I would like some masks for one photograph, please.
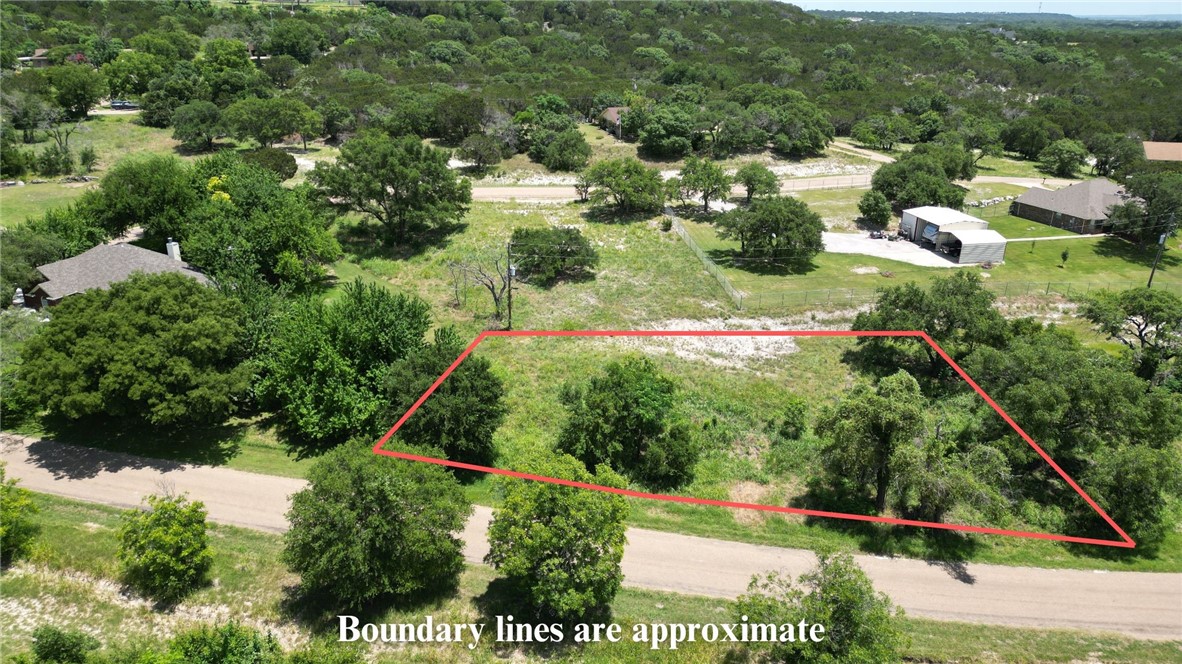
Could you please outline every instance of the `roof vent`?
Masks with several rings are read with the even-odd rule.
[[[166,252],[169,257],[179,262],[181,259],[179,244],[169,237],[166,246]]]

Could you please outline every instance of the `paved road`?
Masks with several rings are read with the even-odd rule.
[[[932,563],[916,560],[857,556],[857,560],[877,586],[912,615],[948,620],[1004,625],[1073,628],[1117,632],[1145,639],[1182,639],[1182,574],[1163,574],[1034,569],[977,564]],[[137,505],[144,495],[166,488],[204,501],[213,521],[272,532],[283,532],[289,496],[304,486],[303,480],[260,475],[222,468],[192,466],[4,435],[0,458],[9,463],[8,474],[19,478],[27,489],[126,508]],[[752,574],[778,568],[798,576],[815,562],[812,552],[718,540],[631,528],[623,564],[627,586],[727,598],[743,593]],[[479,506],[463,533],[468,561],[480,562],[487,550],[486,533],[492,510]]]

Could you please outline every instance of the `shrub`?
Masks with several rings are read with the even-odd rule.
[[[292,571],[299,574],[305,591],[326,596],[342,607],[355,608],[379,598],[415,601],[425,595],[454,587],[464,566],[462,542],[457,537],[472,510],[457,480],[441,466],[374,455],[367,444],[343,444],[321,457],[308,472],[308,487],[293,496],[288,518],[290,529],[284,538],[283,560]],[[439,456],[437,451],[421,448],[405,448],[426,456]]]
[[[899,652],[908,642],[901,628],[902,610],[892,611],[892,604],[886,595],[875,591],[869,579],[849,554],[823,554],[819,556],[818,566],[798,579],[803,589],[795,586],[790,579],[775,573],[753,578],[746,594],[735,601],[736,616],[753,624],[798,624],[801,620],[825,626],[825,638],[817,642],[805,641],[759,644],[769,648],[771,662],[900,662]]]
[[[483,170],[500,162],[502,155],[503,144],[494,137],[478,133],[467,136],[460,145],[457,155],[462,159],[471,162],[478,170]]]
[[[30,492],[17,486],[19,480],[15,478],[6,478],[6,463],[0,462],[0,545],[0,564],[6,564],[25,555],[40,529],[32,518],[39,510],[32,500]]]
[[[798,440],[808,431],[809,415],[809,405],[806,399],[797,395],[789,396],[781,413],[781,417],[778,429],[780,436],[787,440]]]
[[[880,192],[872,190],[863,195],[858,204],[858,208],[863,218],[868,222],[881,226],[885,226],[890,220],[892,211],[890,203],[884,195]]]
[[[74,171],[74,157],[69,149],[55,145],[50,145],[39,154],[36,159],[36,169],[40,174],[45,176],[68,175]]]
[[[148,511],[132,510],[124,513],[117,537],[119,544],[118,556],[123,568],[124,577],[129,584],[145,595],[161,601],[172,602],[180,599],[203,583],[212,564],[213,555],[210,550],[206,526],[206,510],[201,502],[190,502],[183,497],[147,496]]]
[[[594,269],[600,256],[578,228],[550,228],[540,229],[514,228],[510,243],[515,263],[521,275],[542,284],[550,284],[562,277],[576,275]]]
[[[79,164],[85,174],[92,172],[98,161],[98,157],[95,149],[91,146],[84,146],[79,153]]]
[[[592,151],[581,132],[576,129],[569,129],[558,133],[550,139],[544,150],[542,162],[548,169],[556,171],[576,171],[587,165]]]
[[[94,637],[76,630],[66,630],[50,625],[41,625],[32,632],[33,641],[32,648],[36,661],[41,662],[59,664],[84,664],[87,658],[87,653],[96,649],[101,645]]]
[[[263,634],[252,628],[232,622],[216,626],[204,625],[177,635],[169,644],[169,653],[186,664],[280,664],[285,660],[279,644],[272,634]]]
[[[652,487],[673,487],[689,480],[699,451],[691,435],[689,424],[676,413],[678,398],[676,385],[647,358],[632,356],[608,363],[603,370],[582,384],[565,386],[561,397],[568,410],[568,419],[558,438],[557,449],[581,460],[589,470],[602,463]]]
[[[484,560],[506,576],[521,597],[540,617],[572,620],[602,613],[618,592],[623,576],[620,565],[626,540],[624,521],[628,512],[627,501],[619,495],[536,481],[505,480],[505,500],[495,513],[488,531],[490,550]],[[625,480],[603,465],[592,474],[576,459],[563,455],[531,464],[527,471],[538,475],[623,488]]]
[[[298,169],[295,157],[279,149],[263,147],[242,154],[242,158],[246,163],[258,165],[276,174],[282,180],[287,180],[294,177]]]

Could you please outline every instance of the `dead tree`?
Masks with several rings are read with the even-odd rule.
[[[484,288],[489,292],[494,304],[494,318],[498,321],[502,320],[505,302],[510,286],[510,277],[506,263],[506,257],[502,256],[483,261],[463,262],[456,262],[451,264],[455,270],[464,274],[469,281]]]

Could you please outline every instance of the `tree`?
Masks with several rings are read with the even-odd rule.
[[[825,228],[820,216],[808,208],[807,204],[795,198],[778,196],[755,200],[749,208],[732,210],[723,216],[719,222],[722,236],[739,240],[741,256],[782,264],[796,264],[805,263],[824,249],[822,234]]]
[[[1139,549],[1154,549],[1174,528],[1175,518],[1168,508],[1172,499],[1182,496],[1182,467],[1177,454],[1169,449],[1155,449],[1146,445],[1131,444],[1104,449],[1080,480],[1100,506],[1136,541]],[[1074,519],[1089,531],[1111,537],[1111,528],[1086,506],[1077,512]]]
[[[328,303],[310,299],[297,302],[277,326],[263,357],[264,376],[257,387],[261,395],[279,411],[287,443],[301,452],[320,450],[374,429],[373,417],[385,407],[383,388],[390,364],[421,352],[430,323],[429,306],[419,298],[391,292],[375,284],[366,285],[357,280],[345,286],[342,296]]]
[[[301,101],[289,98],[273,98],[261,99],[253,97],[235,102],[224,111],[223,117],[225,125],[234,137],[240,140],[252,139],[262,146],[270,147],[277,141],[297,133],[315,132],[320,120],[318,116],[312,117],[313,111]]]
[[[1082,315],[1105,334],[1126,346],[1133,355],[1137,375],[1147,380],[1164,381],[1167,371],[1161,371],[1175,358],[1182,355],[1182,298],[1162,289],[1136,288],[1119,292],[1101,291],[1085,300]]]
[[[576,171],[582,169],[587,163],[591,156],[591,148],[582,133],[577,129],[570,129],[555,134],[549,142],[543,155],[542,162],[548,169],[556,171]]]
[[[289,87],[301,68],[300,62],[295,58],[289,55],[276,55],[263,62],[261,69],[275,86],[281,89],[285,89]]]
[[[264,45],[264,50],[273,56],[289,56],[294,58],[302,64],[309,64],[316,53],[321,50],[326,50],[328,46],[328,40],[323,30],[318,26],[300,19],[286,19],[275,24],[268,35]]]
[[[935,205],[958,209],[963,207],[965,190],[953,184],[943,165],[933,155],[923,155],[903,159],[891,164],[885,164],[877,170],[872,178],[872,190],[881,192],[896,210],[927,205]]]
[[[131,95],[141,95],[148,91],[150,81],[164,75],[163,62],[155,55],[134,51],[123,51],[113,60],[103,65],[101,71],[107,82],[110,94],[115,98],[121,98]]]
[[[691,156],[687,158],[680,174],[681,190],[684,198],[700,196],[703,202],[703,212],[709,212],[709,203],[711,199],[725,198],[730,192],[732,180],[720,166],[709,160]]]
[[[510,245],[520,276],[543,285],[549,285],[561,278],[586,274],[595,268],[599,259],[598,253],[577,227],[549,227],[542,229],[514,228],[511,238]]]
[[[746,193],[746,203],[750,204],[754,196],[772,196],[779,193],[779,183],[775,174],[765,166],[757,162],[748,162],[738,169],[734,177],[735,181],[744,186]]]
[[[21,132],[22,142],[27,144],[35,142],[36,136],[36,130],[40,129],[48,119],[49,110],[44,100],[40,95],[19,91],[5,92],[0,97],[5,119],[14,128]]]
[[[1074,177],[1079,169],[1086,163],[1088,156],[1088,151],[1082,142],[1070,139],[1062,139],[1055,141],[1039,152],[1038,158],[1040,170],[1062,177]]]
[[[597,204],[602,204],[610,200],[621,212],[655,212],[660,210],[665,201],[663,180],[658,169],[645,167],[639,160],[632,158],[602,160],[594,164],[586,171],[587,178],[593,187],[590,196],[591,200]]]
[[[104,290],[95,289],[68,298],[55,308],[53,317],[25,346],[19,378],[22,388],[52,414],[75,420],[91,416],[103,416],[117,420],[140,421],[156,426],[219,423],[234,413],[250,382],[250,368],[240,364],[242,333],[237,306],[216,291],[187,276],[173,273],[151,275],[137,274]]]
[[[219,625],[203,625],[181,632],[168,643],[168,654],[159,659],[137,661],[163,662],[182,661],[190,664],[282,664],[284,660],[282,649],[277,639],[269,633],[263,634],[253,628],[232,621]]]
[[[507,577],[525,603],[532,608],[538,618],[571,621],[604,613],[618,591],[623,579],[621,565],[626,537],[627,503],[622,496],[556,484],[515,479],[504,481],[504,501],[495,511],[488,532],[490,550],[484,560]],[[605,466],[600,466],[593,475],[577,460],[567,455],[531,461],[524,470],[537,475],[618,488],[626,486],[624,480]]]
[[[329,196],[340,198],[349,209],[370,216],[384,226],[390,239],[396,243],[408,240],[411,233],[456,222],[467,212],[471,199],[471,186],[468,180],[460,177],[448,167],[449,153],[429,146],[412,136],[393,139],[375,132],[364,132],[344,143],[339,158],[333,163],[319,162],[308,177]]]
[[[304,592],[325,595],[342,608],[354,609],[378,600],[417,601],[432,593],[454,588],[464,567],[463,543],[457,535],[473,510],[457,480],[441,466],[374,455],[368,443],[342,445],[324,455],[308,470],[308,487],[295,494],[287,517],[290,527],[284,537],[283,562],[300,577]],[[437,453],[425,448],[401,447],[402,451],[436,457]]]
[[[460,143],[466,138],[481,131],[486,108],[484,100],[479,94],[456,91],[441,99],[435,108],[435,123],[440,137],[454,145]]]
[[[208,101],[198,100],[179,107],[174,111],[171,122],[174,129],[173,138],[180,141],[188,147],[199,147],[205,150],[212,149],[214,140],[222,130],[222,122],[221,111],[216,105]]]
[[[913,283],[881,289],[871,310],[857,315],[851,328],[857,331],[884,330],[909,331],[923,330],[958,362],[976,349],[984,346],[1003,347],[1008,340],[1009,332],[1005,320],[994,307],[995,296],[987,289],[979,275],[967,272],[958,272],[949,277],[936,277],[927,291]],[[937,377],[950,371],[950,367],[929,344],[914,338],[859,337],[859,364],[875,373],[892,372],[904,365],[914,376]]]
[[[94,198],[94,212],[102,226],[113,236],[118,236],[130,228],[142,227],[147,235],[160,240],[178,235],[186,217],[197,205],[199,200],[191,185],[186,167],[176,156],[148,155],[141,157],[121,160],[111,167],[101,181],[98,193]]]
[[[28,553],[30,546],[40,530],[39,526],[32,517],[40,511],[32,500],[32,494],[28,490],[18,487],[18,478],[6,478],[6,462],[0,462],[0,541],[4,542],[0,555],[0,564],[6,566],[13,561],[22,557]]]
[[[961,123],[957,131],[963,142],[965,148],[974,153],[973,162],[978,163],[987,156],[1000,156],[1003,152],[1004,146],[1001,139],[1002,125],[989,119],[976,116],[968,116]]]
[[[500,162],[502,157],[502,143],[498,140],[485,134],[478,133],[471,135],[464,139],[457,152],[459,158],[472,163],[477,169],[482,171]]]
[[[34,629],[32,633],[33,640],[32,650],[37,662],[43,662],[57,664],[85,664],[88,652],[96,650],[100,647],[100,642],[90,635],[77,630],[64,630],[52,625],[44,624]]]
[[[639,131],[639,144],[641,149],[647,153],[656,157],[675,158],[683,156],[690,152],[694,133],[692,116],[685,110],[677,106],[665,105],[658,105],[648,112],[643,125]]]
[[[909,641],[902,624],[904,615],[902,609],[895,610],[887,595],[875,591],[869,579],[849,554],[821,553],[816,567],[799,578],[799,588],[778,572],[753,577],[747,593],[735,601],[735,614],[751,624],[797,625],[803,622],[825,626],[824,638],[816,641],[802,639],[776,642],[769,646],[772,662],[898,662]]]
[[[67,250],[65,240],[55,234],[42,232],[23,224],[5,230],[3,234],[3,261],[0,261],[0,302],[11,302],[16,288],[26,292],[44,279],[37,269],[38,266],[48,264],[67,257]]]
[[[858,208],[864,220],[873,224],[884,226],[890,221],[892,213],[890,203],[882,193],[878,191],[871,190],[866,192],[859,201]]]
[[[399,439],[413,445],[440,449],[451,459],[488,466],[496,457],[493,435],[508,413],[504,401],[505,390],[502,380],[491,371],[491,364],[486,358],[470,355],[464,360],[398,430]],[[396,422],[415,402],[462,354],[466,345],[453,328],[436,330],[434,344],[393,364],[384,384],[388,405],[383,422]]]
[[[49,68],[47,74],[53,88],[53,98],[56,104],[66,111],[68,118],[76,120],[85,118],[92,107],[98,104],[99,100],[107,93],[107,85],[103,76],[92,67],[82,64],[67,64]]]
[[[213,560],[213,554],[210,549],[206,523],[206,512],[203,503],[190,501],[182,496],[151,496],[146,497],[147,510],[130,510],[123,514],[117,536],[119,547],[118,556],[125,580],[144,595],[163,602],[176,602],[204,583]]]
[[[1054,141],[1063,138],[1063,132],[1059,126],[1044,118],[1035,116],[1025,116],[1009,123],[1002,132],[1001,136],[1006,149],[1021,154],[1025,159],[1033,160],[1049,145]]]
[[[1103,177],[1111,177],[1119,171],[1124,172],[1143,162],[1144,158],[1143,146],[1139,141],[1125,135],[1116,133],[1105,133],[1092,136],[1087,142],[1087,149],[1095,156],[1095,163],[1092,169],[1096,175]]]
[[[242,153],[241,158],[245,163],[259,166],[274,174],[282,181],[292,178],[298,172],[298,165],[294,156],[276,148],[260,148]]]
[[[875,115],[855,124],[851,130],[851,137],[860,144],[885,150],[892,150],[897,142],[908,138],[913,128],[910,121],[906,117],[895,115]]]
[[[323,135],[327,136],[328,140],[334,142],[338,140],[341,132],[352,128],[354,119],[352,112],[345,106],[334,98],[330,98],[315,108],[323,120]]]
[[[852,390],[833,408],[827,409],[818,419],[816,431],[830,440],[823,453],[824,463],[835,483],[848,485],[851,490],[859,492],[866,486],[872,487],[876,512],[881,514],[885,512],[888,493],[895,471],[892,462],[896,450],[914,440],[924,429],[924,405],[918,382],[907,372],[901,370],[895,374],[881,379],[875,388],[860,384]]]
[[[602,463],[648,486],[666,488],[680,485],[689,480],[699,452],[687,421],[678,411],[680,395],[676,384],[645,357],[630,356],[605,365],[602,372],[592,376],[586,382],[564,386],[561,398],[569,413],[556,444],[556,449],[581,460],[589,471]]]

